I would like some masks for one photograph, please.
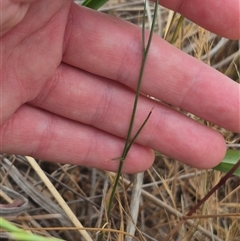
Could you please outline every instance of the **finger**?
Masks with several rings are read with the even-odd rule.
[[[239,85],[210,67],[175,48],[158,37],[156,35],[153,39],[145,68],[142,86],[142,92],[168,103],[190,112],[202,118],[233,131],[240,132],[239,95]],[[68,44],[66,46],[63,61],[84,70],[122,83],[133,89],[136,88],[141,62],[142,55],[141,48],[141,30],[137,27],[117,19],[82,8],[76,7],[72,7],[72,25],[67,31],[65,40]]]
[[[31,104],[63,116],[92,126],[122,138],[126,138],[128,128],[135,94],[133,91],[118,83],[110,80],[99,77],[66,65],[62,65],[57,74],[58,78],[54,78],[53,82],[49,83],[39,97],[34,101]],[[160,103],[141,96],[139,102],[133,130],[135,134],[153,107],[153,113],[137,139],[136,142],[142,145],[158,151],[166,155],[190,165],[200,168],[208,168],[216,165],[223,159],[225,152],[225,142],[220,134],[196,122],[176,111]]]
[[[116,172],[119,165],[119,161],[111,161],[110,159],[121,156],[124,145],[124,140],[110,135],[94,128],[65,119],[26,105],[24,105],[16,112],[14,116],[3,125],[0,130],[2,139],[0,140],[1,152],[15,153],[23,155],[30,155],[41,159],[53,161],[87,166]],[[154,155],[153,151],[149,149],[136,144],[131,149],[125,162],[123,169],[124,172],[133,173],[139,172],[144,170],[151,166],[154,159]]]
[[[232,39],[240,39],[239,20],[240,11],[239,4],[239,0],[225,1],[220,2],[213,0],[193,0],[189,1],[183,0],[160,0],[160,4],[175,11],[180,13],[189,19],[212,32],[224,37]]]

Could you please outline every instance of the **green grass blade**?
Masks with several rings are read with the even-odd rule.
[[[10,222],[9,222],[1,217],[0,218],[0,228],[6,231],[10,237],[11,237],[15,240],[22,241],[43,241],[65,241],[56,238],[39,236],[21,229],[16,226]]]
[[[109,203],[108,212],[106,213],[110,214],[113,200],[121,173],[124,161],[130,148],[133,143],[133,142],[130,141],[132,133],[132,130],[135,118],[137,108],[138,98],[139,98],[142,79],[145,65],[152,38],[154,30],[154,27],[156,19],[157,14],[158,0],[157,0],[155,4],[154,15],[150,32],[149,39],[148,37],[147,47],[143,46],[142,47],[143,54],[140,72],[139,75],[137,88],[133,107],[132,114],[126,139],[124,148],[120,162],[117,175],[115,179],[114,184],[113,190],[111,194]],[[136,135],[132,138],[135,140],[143,127],[146,123],[148,119],[150,116],[151,112],[150,112],[143,124],[140,128]],[[145,39],[145,32],[143,28],[142,34],[142,43],[144,43]],[[144,10],[143,23],[143,27],[145,26],[145,12]],[[146,3],[145,1],[145,5],[146,7]],[[144,9],[145,11],[145,6]]]
[[[173,12],[175,13],[173,15],[170,23],[166,33],[164,39],[170,43],[173,44],[175,43],[177,39],[182,26],[183,26],[184,17],[181,15],[178,20],[177,19],[177,12]],[[176,20],[177,22],[177,26],[175,27],[173,35],[171,39],[172,40],[168,40],[171,30],[172,26]]]
[[[97,10],[101,7],[107,2],[110,0],[85,0],[82,4],[83,6],[93,9]]]
[[[140,127],[137,132],[132,139],[129,144],[127,148],[127,154],[128,152],[138,136],[147,122],[150,117],[152,113],[152,110],[151,110],[148,115],[145,119],[141,126]]]
[[[141,68],[139,74],[138,81],[133,108],[126,139],[125,144],[120,161],[117,174],[114,181],[113,186],[113,188],[110,196],[109,203],[107,209],[107,215],[109,218],[111,210],[117,187],[122,171],[123,164],[129,150],[137,137],[148,120],[152,112],[151,110],[150,112],[142,124],[137,132],[133,137],[131,141],[131,139],[133,126],[135,118],[137,107],[141,86],[144,69],[147,57],[151,43],[154,30],[154,27],[157,15],[158,4],[159,0],[156,0],[152,24],[151,26],[150,33],[147,44],[146,48],[145,45],[145,18],[146,2],[145,0],[144,9],[143,23],[142,32],[142,57]],[[103,230],[98,238],[99,241],[104,239],[104,232]]]
[[[216,170],[223,172],[227,172],[237,163],[240,158],[240,151],[238,150],[227,150],[227,152],[224,158],[220,164],[213,168]],[[240,177],[240,168],[238,168],[233,174]]]
[[[0,228],[5,230],[9,232],[22,232],[20,231],[24,232],[24,230],[22,230],[16,226],[9,222],[4,219],[5,218],[0,217]]]
[[[150,117],[152,110],[151,110],[146,118],[142,124],[137,132],[129,143],[124,150],[124,152],[125,156],[122,156],[120,159],[120,163],[119,167],[118,172],[115,179],[114,184],[113,190],[111,194],[108,208],[108,212],[107,213],[109,217],[110,213],[113,200],[118,183],[118,182],[120,178],[122,167],[127,154],[131,147],[135,141],[137,137],[140,133]]]
[[[181,16],[180,17],[178,21],[177,25],[171,40],[170,41],[171,44],[174,44],[176,41],[178,37],[178,35],[183,24],[184,18],[185,17]]]
[[[122,155],[122,159],[125,159],[127,154],[129,150],[129,144],[132,133],[132,130],[135,118],[140,91],[141,87],[142,79],[144,71],[145,65],[147,58],[147,57],[151,43],[154,30],[154,27],[156,19],[158,6],[158,0],[157,0],[155,4],[155,6],[152,24],[150,31],[150,34],[148,39],[147,46],[142,45],[142,51],[143,53],[141,67],[139,75],[137,88],[136,91],[134,103],[130,123],[126,140],[124,150]],[[144,9],[142,37],[142,43],[145,44],[145,31],[144,26],[145,28],[145,17],[146,3],[145,1]],[[139,128],[142,129],[143,125]],[[149,118],[148,116],[147,119]],[[136,139],[137,135],[135,138]]]

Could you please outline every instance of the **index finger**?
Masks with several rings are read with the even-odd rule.
[[[142,92],[172,105],[177,106],[204,119],[236,132],[240,132],[239,115],[239,85],[212,68],[177,49],[157,36],[154,36],[145,68],[142,86]],[[136,26],[112,17],[87,9],[73,5],[71,12],[71,26],[67,29],[63,61],[66,63],[84,70],[91,73],[102,76],[121,83],[133,89],[136,88],[138,76],[140,68],[142,55],[141,48],[141,29]]]

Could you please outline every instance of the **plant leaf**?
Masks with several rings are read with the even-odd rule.
[[[1,217],[0,218],[0,228],[6,230],[10,236],[16,240],[21,241],[33,241],[31,240],[38,241],[65,241],[56,238],[50,237],[44,237],[36,235],[19,228],[12,223],[8,221]]]
[[[85,0],[82,4],[83,6],[93,9],[97,10],[107,2],[110,0]]]
[[[224,158],[220,164],[213,168],[214,169],[223,172],[227,172],[237,163],[240,158],[240,151],[238,150],[227,150],[227,152]],[[238,168],[233,174],[240,177],[240,168]]]

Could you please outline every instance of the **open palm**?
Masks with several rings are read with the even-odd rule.
[[[37,0],[27,7],[22,21],[3,35],[0,40],[1,48],[1,110],[0,145],[3,152],[15,153],[32,156],[46,160],[77,164],[117,171],[118,161],[105,161],[121,155],[131,114],[137,80],[141,62],[141,29],[116,18],[78,6],[70,0]],[[152,115],[129,153],[124,168],[124,172],[137,172],[145,169],[151,165],[154,158],[153,149],[193,166],[207,168],[216,165],[225,155],[225,142],[220,134],[192,120],[165,104],[173,105],[235,132],[240,132],[239,95],[239,85],[208,66],[176,49],[157,36],[154,36],[143,79],[142,93],[153,96],[163,102],[157,102],[142,95],[139,102],[134,131],[138,129],[150,111],[154,107]],[[190,3],[176,5],[175,1],[161,1],[169,7],[178,10],[191,19],[211,30],[230,38],[239,39],[237,1],[223,4],[219,6],[212,1],[206,1],[194,12]],[[216,8],[227,21],[219,26],[217,17],[203,10]],[[200,14],[208,16],[203,18]]]

